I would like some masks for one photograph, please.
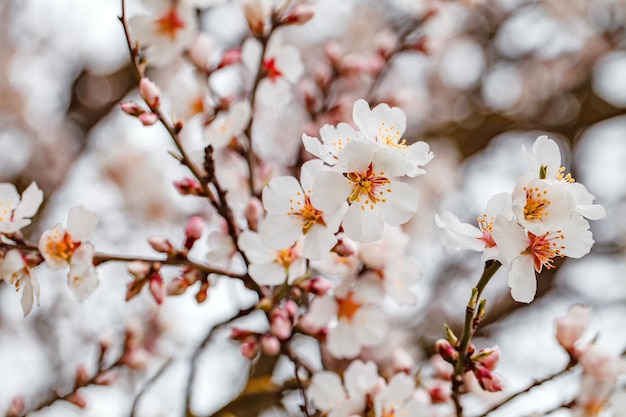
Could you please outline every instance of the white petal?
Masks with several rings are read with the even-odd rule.
[[[346,200],[352,191],[352,187],[349,181],[340,173],[333,171],[321,171],[318,175],[314,182],[311,196],[310,196],[313,206],[325,212],[332,212],[338,209]]]
[[[391,192],[387,194],[387,203],[379,203],[380,209],[384,222],[391,226],[398,226],[409,221],[417,210],[419,200],[417,192],[413,187],[405,183],[396,181],[388,185]]]
[[[303,256],[312,261],[320,260],[325,255],[327,255],[337,242],[334,232],[324,226],[318,225],[314,225],[309,231],[307,235],[305,236],[303,246]]]
[[[508,262],[519,256],[529,245],[530,241],[524,229],[513,219],[507,219],[505,216],[497,215],[493,223],[493,230],[492,235],[497,245],[499,259],[504,262]]]
[[[478,228],[466,223],[461,223],[459,219],[451,212],[445,212],[440,215],[435,215],[435,223],[437,226],[445,231],[445,242],[446,246],[456,249],[469,249],[477,251],[482,251],[486,244],[481,240],[482,234]]]
[[[35,215],[38,211],[39,207],[43,201],[43,192],[39,188],[35,182],[32,182],[24,191],[20,202],[16,208],[13,215],[14,220],[28,217],[29,218]]]
[[[388,325],[381,311],[367,308],[360,308],[355,314],[352,319],[353,330],[354,334],[361,344],[368,347],[376,346],[384,341],[388,330]]]
[[[323,371],[314,374],[307,390],[307,394],[313,402],[317,409],[327,411],[334,408],[342,402],[346,400],[346,395],[340,378],[336,373],[328,371]]]
[[[536,293],[537,284],[536,280],[533,257],[526,255],[517,258],[512,261],[508,277],[508,284],[511,289],[511,294],[514,300],[520,302],[529,303],[533,300]]]
[[[344,321],[340,320],[335,328],[330,330],[327,336],[327,344],[328,352],[334,357],[339,359],[344,358],[353,358],[359,354],[361,350],[361,346],[358,341],[353,332],[353,328]]]
[[[329,296],[315,297],[311,303],[308,315],[307,315],[309,323],[318,328],[322,328],[328,324],[332,317],[336,315],[337,311],[337,303],[334,297]]]
[[[82,206],[76,206],[69,209],[68,220],[68,230],[71,236],[74,241],[81,241],[87,238],[87,237],[94,229],[98,221],[98,217],[94,212],[89,210]]]
[[[241,59],[243,63],[248,69],[252,74],[256,74],[258,70],[262,57],[261,58],[262,49],[260,43],[256,39],[252,38],[247,38],[244,42],[242,46],[241,53]]]
[[[70,288],[79,302],[84,301],[89,295],[95,291],[99,284],[96,271],[93,265],[94,246],[89,243],[84,243],[75,251],[72,256],[68,278],[68,284]]]
[[[373,142],[355,139],[346,144],[338,154],[339,161],[346,166],[347,172],[364,172],[369,166],[372,163],[375,152],[379,149],[379,145]]]
[[[273,261],[275,257],[274,251],[266,246],[263,242],[261,237],[257,233],[247,230],[240,234],[238,241],[239,247],[243,250],[250,261],[254,263],[268,263]]]
[[[363,99],[358,99],[354,104],[353,108],[353,112],[352,116],[355,123],[361,131],[365,133],[369,140],[375,140],[375,133],[373,127],[373,121],[371,116],[371,112],[369,104]]]
[[[276,263],[267,263],[265,264],[251,264],[248,269],[250,276],[260,285],[265,285],[270,286],[281,285],[285,283],[287,276],[285,269],[280,265]]]
[[[375,363],[371,361],[364,363],[360,360],[355,360],[348,367],[344,375],[345,386],[348,392],[351,397],[363,397],[369,393],[375,386],[378,382],[379,377],[377,367]]]
[[[56,226],[42,233],[38,244],[38,248],[44,259],[48,267],[53,270],[64,268],[68,265],[67,261],[57,250],[58,242],[63,241],[66,231],[66,230],[61,224],[57,224]]]
[[[585,219],[578,215],[574,215],[564,226],[563,224],[562,232],[564,236],[562,243],[565,248],[563,251],[564,255],[574,258],[579,258],[587,254],[590,250],[594,242],[591,231],[589,229],[589,224]]]
[[[295,177],[289,176],[280,176],[272,179],[268,185],[263,190],[262,197],[263,205],[269,214],[285,214],[298,208],[298,203],[304,204],[304,194],[299,182]]]
[[[269,215],[263,222],[259,228],[259,232],[264,244],[273,249],[277,250],[281,250],[289,247],[295,243],[297,239],[303,236],[301,221],[291,216],[285,215]]]
[[[303,190],[309,194],[312,190],[314,181],[318,174],[324,169],[324,165],[322,161],[318,159],[314,159],[304,163],[301,167],[300,174],[300,182]]]
[[[415,389],[415,380],[407,374],[401,373],[393,376],[386,390],[386,403],[398,406],[411,397]]]
[[[299,50],[291,45],[286,45],[281,50],[276,57],[275,65],[281,71],[286,79],[293,83],[297,82],[301,77],[304,72],[304,66],[301,59]]]
[[[291,263],[289,267],[287,281],[288,284],[293,284],[297,279],[301,278],[306,274],[307,268],[306,262],[304,258],[299,258]]]
[[[357,204],[353,204],[348,208],[344,217],[343,226],[346,235],[357,242],[370,242],[375,241],[381,238],[383,233],[384,223],[379,211],[370,209],[361,210],[361,206]]]

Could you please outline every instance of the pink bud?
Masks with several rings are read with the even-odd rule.
[[[139,120],[141,121],[144,126],[150,126],[154,124],[159,120],[157,114],[150,112],[144,112],[138,116]]]
[[[255,338],[250,338],[242,343],[241,347],[241,351],[243,356],[249,359],[254,359],[258,353],[260,349],[259,344]]]
[[[25,407],[25,403],[23,398],[21,397],[15,397],[12,401],[10,406],[6,413],[6,417],[19,417],[23,415],[24,413]]]
[[[556,338],[558,342],[563,348],[569,352],[573,352],[575,343],[579,340],[591,321],[591,309],[586,306],[578,304],[570,307],[566,316],[555,320],[556,328]]]
[[[208,297],[208,293],[209,285],[208,281],[203,281],[198,292],[195,296],[197,303],[200,304],[206,301]]]
[[[440,339],[435,342],[435,347],[437,351],[441,356],[445,360],[450,363],[455,363],[458,357],[458,353],[449,341],[444,339]]]
[[[338,242],[332,250],[340,256],[345,257],[355,255],[358,253],[358,247],[354,241],[344,236],[339,239]]]
[[[389,58],[395,49],[398,42],[397,35],[393,31],[387,30],[383,30],[377,34],[374,40],[375,47],[378,54],[385,59]]]
[[[435,381],[435,384],[429,388],[428,392],[431,400],[433,404],[439,404],[448,403],[451,398],[451,384],[448,382],[439,381]]]
[[[309,292],[314,295],[320,296],[325,294],[333,288],[334,286],[333,282],[328,279],[321,277],[315,277],[306,282],[303,289]]]
[[[482,366],[478,366],[473,371],[481,387],[485,390],[489,392],[495,392],[503,390],[503,382],[501,378],[496,374],[492,372],[487,368]]]
[[[142,279],[146,278],[150,270],[150,266],[148,263],[141,261],[134,261],[129,263],[127,267],[129,273],[137,279]]]
[[[153,236],[148,238],[148,242],[153,249],[158,252],[163,253],[170,255],[176,252],[173,246],[170,241],[166,239],[161,237],[157,237]]]
[[[274,336],[266,334],[261,337],[260,342],[264,353],[271,356],[277,355],[280,351],[280,341]]]
[[[147,282],[147,280],[145,279],[135,279],[128,284],[127,285],[127,289],[125,299],[127,301],[131,300],[133,298],[138,295],[143,287]]]
[[[284,308],[288,315],[290,319],[290,320],[294,320],[297,316],[299,311],[299,307],[295,301],[291,300],[287,300],[285,303]]]
[[[155,273],[150,276],[149,281],[149,285],[150,291],[157,304],[161,304],[165,297],[166,291],[162,277],[157,273]]]
[[[229,49],[224,52],[221,60],[217,67],[219,69],[241,62],[241,48],[232,48],[234,49]]]
[[[205,220],[198,216],[192,216],[188,221],[185,230],[186,239],[184,247],[188,249],[191,249],[193,245],[202,235],[205,225]]]
[[[139,91],[140,95],[146,102],[151,110],[155,111],[159,108],[160,104],[160,100],[161,92],[158,86],[149,79],[145,77],[142,77],[139,83]]]
[[[140,370],[145,368],[150,358],[150,353],[146,350],[142,348],[134,348],[126,351],[120,361],[128,367],[136,370]]]
[[[95,378],[94,383],[97,385],[106,386],[111,385],[117,381],[118,377],[119,376],[111,372],[107,372],[99,375]]]
[[[168,283],[167,288],[167,295],[179,295],[183,294],[188,287],[187,283],[184,279],[180,278],[175,278]]]
[[[475,355],[476,359],[474,359],[485,367],[490,370],[494,370],[499,362],[500,356],[500,350],[496,344],[493,348],[482,349]]]
[[[315,6],[302,4],[294,7],[280,22],[281,24],[288,25],[301,25],[306,23],[314,17],[315,13]]]
[[[120,106],[123,112],[129,115],[137,117],[145,112],[138,104],[133,101],[127,101],[129,102],[124,102],[120,103]]]
[[[183,195],[194,195],[198,196],[203,194],[203,190],[201,184],[197,180],[189,178],[183,178],[182,180],[174,181],[174,186],[179,193]]]
[[[324,47],[324,53],[326,57],[333,67],[337,68],[340,66],[343,54],[343,50],[339,43],[335,42],[328,42]]]
[[[268,2],[256,0],[243,0],[239,2],[243,10],[244,15],[248,23],[251,33],[258,38],[264,35],[266,26],[266,21],[270,18],[271,10],[271,6]]]
[[[89,383],[90,377],[88,372],[85,366],[81,364],[78,368],[76,374],[75,379],[75,383],[74,387],[76,388],[85,386]]]
[[[80,408],[84,408],[87,406],[87,402],[85,398],[76,392],[73,392],[65,397],[64,399],[72,403]]]
[[[245,208],[244,213],[250,230],[257,231],[259,224],[260,220],[264,217],[265,210],[261,201],[257,197],[253,197],[249,199],[249,200]]]
[[[203,70],[207,69],[210,56],[213,51],[215,47],[215,43],[213,39],[205,32],[200,32],[194,39],[189,49],[189,56],[193,64],[197,67]]]
[[[233,327],[231,330],[230,339],[237,341],[242,341],[247,338],[256,334],[250,330]]]
[[[271,333],[279,339],[284,340],[290,337],[292,333],[292,324],[284,311],[275,311],[270,320],[270,325]]]

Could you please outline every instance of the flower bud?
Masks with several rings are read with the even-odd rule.
[[[6,413],[6,417],[19,417],[23,415],[24,413],[25,407],[25,403],[23,398],[21,397],[15,397],[12,401],[9,408]]]
[[[198,304],[200,304],[206,301],[208,297],[209,282],[207,281],[203,281],[199,289],[197,295],[196,293],[195,298]]]
[[[161,92],[158,86],[149,79],[145,77],[142,77],[139,83],[139,94],[146,102],[152,111],[157,111],[160,105],[160,100]]]
[[[435,404],[441,404],[448,403],[451,398],[451,387],[450,383],[441,381],[435,381],[435,384],[429,388],[428,392],[432,403]]]
[[[566,316],[555,320],[556,328],[556,338],[559,344],[568,352],[573,352],[575,343],[579,340],[591,321],[591,310],[589,307],[582,305],[574,305],[570,307]]]
[[[150,112],[144,112],[138,116],[139,120],[141,121],[144,126],[150,126],[154,124],[158,121],[158,115],[154,113]]]
[[[499,362],[500,356],[500,349],[496,344],[493,348],[481,349],[472,359],[485,367],[490,370],[494,370]]]
[[[215,47],[215,43],[212,37],[211,37],[205,32],[200,32],[193,40],[189,48],[189,56],[192,63],[201,70],[205,70],[208,68],[209,58]]]
[[[272,5],[270,1],[262,0],[239,0],[238,2],[243,12],[252,34],[257,38],[264,35],[266,27],[266,23],[270,17]]]
[[[84,408],[87,406],[87,402],[85,398],[81,395],[76,392],[74,392],[63,398],[67,401],[72,403],[80,408]]]
[[[145,112],[141,107],[140,105],[133,101],[127,101],[129,102],[124,102],[120,103],[120,106],[123,112],[127,114],[132,116],[137,117]]]
[[[224,52],[221,60],[216,69],[221,69],[228,66],[241,62],[241,48],[233,48],[225,51]]]
[[[324,53],[327,59],[331,64],[335,68],[339,68],[342,60],[343,50],[339,43],[335,42],[330,42],[324,45]]]
[[[163,279],[159,273],[155,273],[150,276],[149,281],[149,285],[150,291],[157,304],[162,304],[166,294],[166,290],[165,288]]]
[[[186,249],[191,249],[193,245],[197,240],[201,238],[205,225],[205,220],[198,216],[192,216],[187,223],[185,230],[186,240],[184,246]]]
[[[315,14],[315,7],[311,5],[302,4],[296,6],[285,16],[281,19],[280,24],[283,25],[301,25],[306,23],[312,19]]]
[[[150,353],[146,350],[142,348],[135,348],[131,349],[127,349],[120,361],[128,367],[135,370],[140,370],[145,368],[148,362],[150,357]]]
[[[170,241],[164,238],[160,237],[153,236],[148,238],[148,242],[153,249],[158,252],[163,253],[170,255],[174,254],[176,251]]]
[[[280,341],[273,335],[266,334],[261,337],[260,342],[262,348],[264,353],[270,356],[277,355],[280,351]]]
[[[147,282],[147,279],[135,279],[128,284],[127,285],[127,289],[125,299],[127,301],[131,300],[133,298],[138,295],[143,287]]]
[[[284,308],[289,318],[289,319],[293,321],[297,316],[299,311],[299,307],[295,301],[291,300],[287,300],[285,303]]]
[[[170,281],[167,285],[167,295],[172,295],[174,296],[183,294],[188,287],[189,286],[187,282],[183,279],[181,278],[174,278],[174,279]]]
[[[173,185],[180,194],[185,195],[193,195],[198,196],[203,194],[203,190],[201,184],[197,180],[189,178],[183,178],[182,180],[174,181]]]
[[[75,388],[86,386],[89,383],[90,377],[86,367],[87,366],[80,364],[76,372],[75,380],[74,385]]]
[[[412,357],[408,354],[406,350],[402,348],[395,348],[392,352],[392,365],[394,372],[403,372],[409,374],[415,363]]]
[[[106,386],[111,385],[117,381],[118,377],[119,376],[111,372],[107,372],[99,375],[95,378],[94,383],[97,385]]]
[[[251,360],[257,355],[260,349],[260,345],[255,338],[249,338],[243,342],[241,346],[241,351],[243,356]]]
[[[127,267],[129,273],[137,279],[142,279],[146,278],[150,270],[150,266],[148,263],[141,261],[134,261],[129,263]]]
[[[271,333],[279,339],[284,340],[290,337],[292,333],[292,324],[284,310],[275,310],[270,320],[270,325]]]
[[[249,199],[244,211],[244,214],[248,223],[249,230],[258,231],[259,223],[265,214],[265,210],[261,201],[257,197],[253,197]]]
[[[321,296],[325,294],[333,288],[334,286],[333,282],[328,279],[321,277],[314,277],[303,284],[303,289],[316,296]]]
[[[358,247],[356,243],[352,240],[344,236],[338,240],[338,242],[332,250],[340,256],[344,257],[351,256],[358,254]]]
[[[435,347],[437,351],[441,356],[445,360],[450,363],[455,363],[458,358],[458,353],[449,341],[444,339],[440,339],[435,342]]]
[[[485,390],[489,392],[495,392],[503,390],[503,382],[501,378],[490,370],[485,367],[478,365],[473,371],[481,387]]]
[[[256,333],[249,330],[235,327],[234,326],[231,330],[230,339],[233,340],[238,341],[242,341],[247,338],[256,334]]]

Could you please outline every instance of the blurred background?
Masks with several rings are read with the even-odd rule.
[[[537,136],[544,133],[559,142],[564,165],[607,209],[607,218],[591,224],[596,244],[585,259],[558,261],[559,268],[541,273],[536,301],[527,306],[511,300],[502,270],[487,290],[488,312],[476,343],[480,348],[498,342],[503,353],[499,371],[511,392],[562,367],[568,360],[553,339],[553,320],[574,303],[588,303],[595,311],[589,338],[597,334],[599,344],[618,354],[626,345],[626,0],[384,0],[308,1],[316,7],[316,17],[304,26],[285,29],[287,41],[301,49],[306,71],[289,108],[280,114],[259,114],[269,122],[256,130],[259,135],[277,136],[293,150],[277,157],[271,148],[266,152],[283,165],[296,164],[302,131],[317,136],[320,125],[350,120],[353,100],[364,96],[373,105],[385,101],[407,112],[408,140],[427,140],[436,156],[415,184],[420,190],[420,210],[407,229],[413,238],[411,253],[422,269],[422,280],[415,290],[420,302],[413,308],[390,307],[401,343],[410,347],[416,358],[427,358],[445,322],[459,329],[469,291],[483,268],[478,255],[443,249],[442,232],[434,227],[434,214],[448,209],[472,224],[494,192],[510,191],[525,168],[520,152],[523,145],[530,147]],[[14,183],[20,191],[35,180],[45,193],[45,204],[25,234],[33,238],[56,223],[65,223],[68,208],[82,203],[98,213],[101,222],[90,239],[101,253],[152,254],[145,237],[156,235],[182,241],[184,221],[192,214],[210,215],[202,201],[178,195],[170,184],[187,173],[166,151],[174,149],[162,126],[145,127],[119,110],[120,100],[138,97],[121,24],[119,0],[3,0],[0,4],[0,182]],[[125,328],[130,325],[160,335],[145,368],[123,374],[114,386],[85,389],[86,409],[59,402],[36,416],[129,416],[134,399],[148,380],[166,364],[165,373],[142,399],[137,416],[181,416],[190,356],[212,326],[255,301],[240,285],[222,280],[209,292],[209,301],[199,306],[190,294],[168,299],[158,309],[148,294],[124,303],[128,275],[123,264],[98,267],[101,286],[84,304],[77,303],[65,286],[65,274],[36,269],[42,287],[41,306],[24,320],[13,287],[0,284],[0,415],[17,395],[33,406],[55,388],[71,387],[78,363],[93,367],[97,342],[106,337],[118,349]],[[197,415],[212,415],[241,390],[248,365],[224,331],[200,356],[192,406]],[[249,35],[245,19],[235,3],[207,1],[197,12],[198,26],[212,38],[214,56],[239,45]],[[545,390],[492,415],[522,416],[549,408],[577,394],[575,375],[569,383]],[[178,62],[148,73],[168,91],[166,80],[176,80],[171,89],[199,91]],[[332,41],[356,71],[348,75],[328,73],[324,49]],[[325,111],[308,109],[304,100],[324,78],[332,80],[333,92],[317,98]],[[212,88],[231,95],[239,73],[212,78]],[[244,415],[285,416],[275,399]],[[399,40],[410,46],[381,62],[381,51],[391,50]],[[141,5],[129,2],[129,14],[141,12]],[[478,400],[469,410],[480,410]]]

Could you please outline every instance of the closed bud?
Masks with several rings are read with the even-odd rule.
[[[315,7],[311,5],[302,4],[296,6],[285,16],[281,19],[280,24],[283,25],[301,25],[306,23],[312,19],[315,14]]]
[[[455,349],[450,342],[444,339],[440,339],[435,342],[435,347],[437,351],[441,356],[445,360],[450,363],[455,363],[458,358],[458,353]]]
[[[233,327],[231,330],[230,339],[237,341],[241,341],[251,336],[256,335],[256,333],[246,329],[236,328],[238,327]]]
[[[97,385],[106,386],[111,385],[117,381],[118,377],[119,376],[111,372],[107,372],[99,375],[95,378],[94,383]]]
[[[326,57],[331,64],[335,68],[339,68],[341,64],[343,54],[343,50],[339,43],[335,42],[328,42],[324,47],[324,53]]]
[[[270,1],[262,0],[239,0],[238,2],[248,23],[251,32],[256,38],[263,36],[266,30],[266,23],[270,17],[272,5]]]
[[[90,377],[88,372],[85,366],[81,364],[78,368],[76,372],[74,387],[76,388],[85,386],[89,383]]]
[[[158,86],[149,79],[145,77],[142,77],[139,83],[139,91],[140,95],[146,102],[150,108],[150,109],[154,111],[158,110],[160,103],[161,92]]]
[[[224,52],[221,60],[217,67],[219,69],[241,62],[241,48],[232,48],[234,49],[229,49]]]
[[[241,349],[242,355],[248,359],[254,359],[260,350],[260,346],[256,339],[257,338],[248,338],[247,340],[243,341],[241,345]]]
[[[127,267],[129,273],[137,279],[142,279],[146,278],[150,270],[150,266],[148,263],[141,261],[134,261],[129,263]]]
[[[274,335],[266,334],[261,337],[260,342],[262,348],[264,353],[270,356],[277,355],[280,351],[280,342]]]
[[[490,370],[494,370],[496,368],[500,358],[500,348],[496,345],[491,348],[482,349],[476,354],[471,359],[479,363],[485,367]]]
[[[188,51],[192,63],[197,67],[204,71],[208,68],[209,58],[215,47],[215,41],[205,32],[200,32],[194,39]]]
[[[74,392],[63,398],[67,401],[72,403],[80,408],[84,408],[87,406],[87,402],[85,398],[76,392]]]
[[[21,397],[14,397],[6,413],[6,417],[19,417],[23,415],[24,413],[25,407],[25,403],[23,398]]]
[[[291,336],[292,332],[292,324],[284,310],[275,310],[270,319],[270,325],[271,333],[279,339],[283,340],[287,339]]]
[[[448,403],[451,398],[451,385],[447,382],[440,381],[436,381],[434,386],[432,386],[428,389],[428,393],[433,404],[441,404]]]
[[[303,289],[316,296],[321,296],[325,294],[333,288],[334,286],[333,282],[328,279],[321,277],[314,277],[303,284]]]
[[[205,225],[205,220],[198,216],[192,216],[187,223],[185,230],[186,239],[185,241],[184,248],[191,249],[193,245],[202,235]]]
[[[127,286],[127,288],[125,300],[128,301],[130,300],[139,294],[144,285],[147,283],[147,279],[134,279],[134,280],[130,282]]]
[[[344,257],[351,256],[358,254],[358,247],[354,241],[344,236],[338,240],[338,242],[332,250],[340,256]]]
[[[261,201],[257,197],[253,197],[249,199],[244,211],[244,214],[248,223],[249,230],[258,231],[259,223],[265,214],[265,210]]]
[[[499,376],[490,370],[483,366],[480,365],[474,368],[473,372],[477,379],[481,387],[485,390],[491,392],[495,392],[503,390],[503,382]]]
[[[408,354],[406,350],[402,348],[395,348],[392,353],[392,365],[394,372],[403,372],[409,374],[414,365],[414,361],[412,357]]]
[[[120,106],[123,112],[127,114],[132,116],[137,117],[145,112],[141,107],[140,105],[133,101],[127,101],[129,102],[124,102],[120,103]]]
[[[158,115],[154,113],[150,112],[144,112],[138,116],[139,120],[141,121],[144,126],[150,126],[154,124],[158,121]]]
[[[297,316],[299,311],[299,307],[295,301],[291,300],[287,300],[285,303],[284,308],[287,313],[289,317],[293,322]]]
[[[136,348],[132,349],[128,349],[120,360],[123,364],[132,369],[136,370],[140,370],[145,368],[150,358],[150,353],[146,350],[142,348]]]
[[[148,238],[148,242],[153,249],[158,252],[163,253],[170,255],[175,253],[176,251],[170,241],[164,238],[160,237],[153,236]]]
[[[208,297],[208,293],[209,285],[208,281],[203,281],[198,292],[195,296],[196,301],[200,304],[206,301]]]
[[[192,195],[199,196],[203,194],[203,190],[201,184],[197,180],[189,178],[183,178],[182,180],[174,181],[174,186],[179,193],[183,195]]]
[[[161,304],[165,298],[166,292],[163,279],[160,274],[155,273],[150,276],[149,281],[149,285],[150,291],[157,304]]]
[[[556,338],[559,344],[567,351],[571,353],[574,352],[574,346],[581,337],[591,321],[591,309],[588,307],[580,304],[571,306],[566,316],[555,320],[556,328]]]
[[[175,278],[168,283],[167,288],[167,295],[171,295],[174,296],[183,294],[188,287],[187,283],[184,279],[180,278]]]

